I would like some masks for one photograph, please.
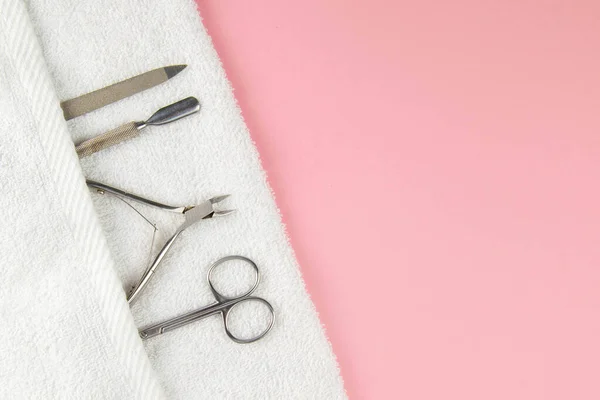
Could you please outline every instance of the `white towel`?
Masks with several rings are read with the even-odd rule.
[[[0,386],[2,398],[22,394],[26,397],[121,398],[152,398],[164,392],[168,398],[345,398],[335,359],[309,299],[258,158],[216,54],[191,0],[154,1],[80,0],[60,1],[28,0],[27,9],[43,51],[42,59],[19,0],[1,0],[2,45],[2,100],[0,158],[4,221],[11,227],[3,230],[2,250],[6,264],[0,274],[8,290],[2,291],[0,307],[7,325],[0,348],[3,354],[2,377],[12,383]],[[256,293],[273,304],[277,316],[275,328],[263,339],[247,346],[233,343],[224,334],[222,320],[215,316],[142,343],[136,334],[139,327],[193,310],[214,301],[205,280],[209,263],[228,254],[244,254],[257,262],[263,279]],[[239,210],[231,216],[203,221],[184,232],[130,313],[122,288],[129,288],[146,266],[152,229],[138,215],[116,199],[92,193],[84,186],[84,176],[169,204],[193,204],[222,193],[233,194],[223,207]],[[62,120],[58,102],[157,67],[182,62],[190,66],[166,84],[67,123]],[[200,113],[169,125],[147,128],[141,137],[89,157],[79,163],[68,135],[76,142],[126,122],[145,119],[157,109],[189,95],[197,96],[203,105]],[[142,207],[140,211],[159,224],[161,245],[182,218]],[[261,314],[245,308],[251,318]],[[242,276],[228,276],[235,282]]]
[[[39,399],[58,398],[158,398],[162,392],[138,338],[96,216],[48,73],[24,6],[19,0],[0,0],[0,216],[3,223],[0,241],[0,318],[2,325],[0,332],[0,399],[35,398]]]

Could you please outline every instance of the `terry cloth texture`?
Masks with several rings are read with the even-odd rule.
[[[139,339],[92,203],[48,72],[24,5],[18,0],[0,0],[0,214],[3,224],[0,246],[1,261],[0,266],[0,318],[2,325],[0,332],[0,399],[92,398],[158,398],[162,392]]]
[[[137,1],[99,0],[28,0],[24,6],[19,0],[0,0],[2,88],[0,158],[4,222],[2,248],[6,265],[0,271],[6,289],[0,294],[2,318],[8,323],[0,348],[3,352],[2,377],[10,385],[0,385],[3,398],[23,393],[25,397],[122,398],[160,398],[162,391],[169,398],[345,398],[344,389],[333,354],[305,288],[258,157],[217,56],[191,0]],[[268,300],[276,310],[276,325],[264,339],[249,345],[235,344],[224,334],[222,318],[215,316],[143,342],[137,337],[137,329],[196,309],[214,301],[205,279],[210,263],[232,253],[253,258],[262,272],[262,281],[255,294]],[[194,204],[218,194],[233,194],[221,207],[238,209],[234,215],[203,221],[183,232],[143,293],[130,310],[124,296],[146,267],[153,228],[122,201],[87,190],[84,176],[174,206]],[[165,84],[66,123],[58,102],[158,67],[184,63],[190,66]],[[141,136],[78,161],[73,145],[131,120],[143,120],[159,108],[189,96],[196,96],[203,105],[200,113],[168,125],[147,127]],[[183,220],[181,216],[136,205],[159,229],[155,252]],[[245,332],[253,328],[252,321],[264,318],[263,309],[243,306],[234,316],[242,321],[234,326]],[[223,289],[227,293],[247,280],[247,274],[228,274]],[[31,18],[43,58],[27,19]]]

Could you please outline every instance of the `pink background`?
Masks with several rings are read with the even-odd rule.
[[[456,399],[600,399],[600,3],[596,1],[466,0],[446,1],[198,0],[200,12],[222,59],[266,169],[311,294],[338,357],[348,394],[353,398]]]

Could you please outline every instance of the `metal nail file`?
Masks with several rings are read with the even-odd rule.
[[[123,99],[130,96],[158,85],[168,80],[176,75],[184,69],[188,65],[173,65],[152,70],[128,79],[66,101],[61,102],[65,120],[69,120]]]
[[[152,116],[145,121],[130,122],[81,143],[76,146],[77,153],[80,158],[88,156],[94,153],[139,135],[140,130],[150,125],[161,125],[166,124],[195,113],[199,111],[201,106],[198,100],[194,97],[189,97],[162,108],[154,113]]]

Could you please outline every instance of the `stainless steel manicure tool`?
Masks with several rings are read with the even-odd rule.
[[[158,85],[168,80],[176,75],[184,69],[188,65],[174,65],[155,69],[125,80],[97,90],[65,101],[61,102],[65,120],[69,120],[100,108]]]
[[[207,276],[207,280],[210,288],[216,300],[214,303],[195,311],[183,315],[151,326],[140,330],[139,334],[142,339],[147,339],[167,332],[215,314],[221,314],[223,319],[225,331],[229,338],[237,343],[245,344],[254,342],[265,336],[271,329],[274,323],[275,316],[273,308],[269,302],[259,297],[250,296],[258,286],[260,279],[259,271],[257,266],[253,261],[246,257],[234,255],[222,258],[210,266]],[[255,273],[255,278],[253,286],[245,293],[239,296],[229,297],[222,294],[215,288],[212,275],[215,269],[226,262],[233,260],[240,260],[251,265]],[[265,305],[268,309],[270,317],[266,327],[262,332],[255,336],[248,338],[241,338],[235,335],[230,328],[230,312],[238,305],[243,302],[249,302],[251,301],[259,302]]]
[[[118,197],[125,200],[130,200],[139,203],[184,215],[185,221],[181,224],[159,252],[150,266],[148,267],[139,281],[128,294],[127,300],[130,304],[135,300],[146,286],[163,259],[177,238],[184,230],[202,220],[211,218],[224,216],[230,214],[236,210],[215,210],[214,205],[226,199],[230,195],[223,195],[214,197],[196,205],[188,206],[172,206],[153,201],[95,181],[86,180],[88,187],[95,189],[98,193],[103,194],[107,193]]]
[[[161,125],[170,123],[200,111],[200,102],[194,97],[189,97],[157,110],[150,118],[145,121],[136,121],[127,123],[81,143],[76,146],[77,153],[80,158],[85,157],[139,135],[141,130],[150,125]]]

